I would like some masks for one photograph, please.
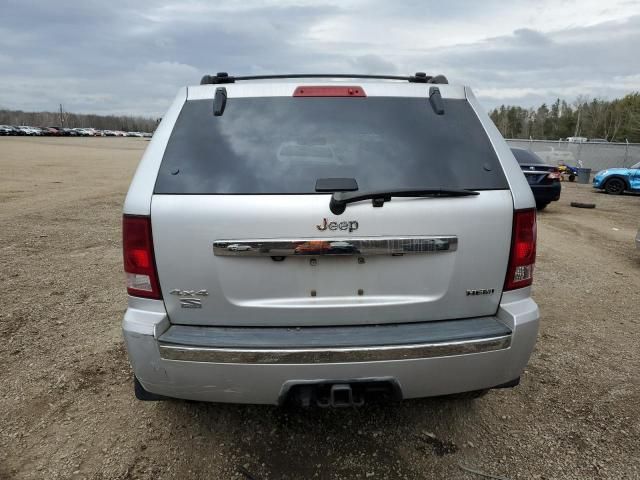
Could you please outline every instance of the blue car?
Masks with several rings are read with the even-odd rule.
[[[593,187],[599,189],[604,189],[606,193],[613,194],[620,194],[626,191],[640,193],[640,161],[628,168],[613,168],[600,171],[596,174],[593,180]]]

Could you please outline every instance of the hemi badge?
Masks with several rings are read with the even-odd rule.
[[[491,288],[493,289],[470,289],[466,290],[466,295],[469,296],[490,295],[492,295],[495,291],[495,289]]]

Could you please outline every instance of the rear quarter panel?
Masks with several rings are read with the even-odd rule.
[[[535,208],[535,200],[533,194],[520,166],[513,155],[510,148],[490,118],[479,103],[470,88],[465,87],[466,96],[469,102],[483,126],[498,157],[501,164],[512,194],[514,209],[518,210],[531,208]]]
[[[150,215],[152,197],[158,171],[172,130],[187,97],[187,88],[183,87],[179,91],[155,132],[136,170],[124,203],[124,213],[132,215]]]

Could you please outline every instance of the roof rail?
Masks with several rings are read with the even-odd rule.
[[[411,76],[379,75],[347,74],[291,74],[269,75],[241,76],[231,76],[225,72],[218,72],[215,76],[207,75],[203,76],[200,83],[201,85],[234,83],[237,81],[275,79],[316,78],[380,79],[406,81],[414,83],[448,84],[447,78],[443,75],[429,76],[422,72],[418,72]]]

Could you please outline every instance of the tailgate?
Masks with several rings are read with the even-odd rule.
[[[249,326],[345,325],[424,321],[495,315],[500,299],[509,255],[513,208],[509,190],[493,190],[472,197],[395,199],[375,209],[369,201],[351,204],[341,216],[333,216],[328,209],[329,195],[154,195],[151,214],[155,253],[161,289],[170,320],[173,324]]]

